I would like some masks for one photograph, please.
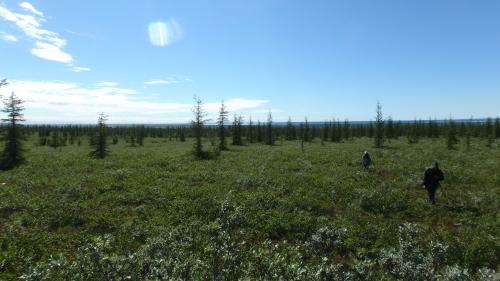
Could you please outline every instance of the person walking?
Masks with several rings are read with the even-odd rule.
[[[363,155],[362,156],[362,163],[364,168],[366,169],[370,168],[369,167],[372,163],[372,161],[369,153],[367,152],[369,151],[364,151]]]
[[[426,168],[423,179],[422,186],[427,190],[429,199],[429,203],[433,205],[435,204],[435,195],[436,191],[440,185],[440,182],[444,180],[444,176],[442,171],[439,168],[438,162],[437,161],[433,161],[430,167]]]

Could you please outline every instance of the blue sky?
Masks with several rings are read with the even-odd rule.
[[[11,80],[10,86],[0,90],[3,96],[13,91],[26,100],[26,118],[33,122],[94,122],[99,112],[105,112],[113,123],[156,123],[185,122],[190,120],[193,96],[197,95],[205,101],[207,110],[213,118],[222,99],[226,101],[230,111],[264,121],[266,113],[271,110],[276,121],[285,121],[290,116],[298,122],[307,116],[309,120],[320,121],[333,119],[368,120],[373,118],[377,99],[382,103],[384,113],[397,119],[500,116],[500,1],[425,0],[335,1],[264,0],[260,1],[111,1],[16,1],[0,0],[0,76]]]

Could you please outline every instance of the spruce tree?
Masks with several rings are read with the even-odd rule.
[[[416,118],[413,122],[413,124],[408,124],[406,125],[407,131],[408,143],[410,144],[414,144],[419,142],[419,138],[418,129],[417,130],[418,124]]]
[[[235,115],[234,117],[233,126],[232,145],[236,145],[240,146],[243,145],[242,138],[242,124],[243,120],[241,115],[239,116]]]
[[[217,120],[218,130],[218,137],[219,139],[218,150],[221,151],[227,150],[226,139],[226,131],[225,124],[228,120],[228,112],[225,106],[224,101],[221,101],[221,106],[219,111],[219,115]]]
[[[265,134],[266,139],[265,143],[268,145],[274,145],[275,140],[274,138],[273,125],[273,121],[271,111],[269,111],[266,126],[266,136]]]
[[[96,134],[94,136],[93,146],[94,150],[89,153],[90,157],[102,159],[106,157],[107,156],[109,152],[107,148],[107,124],[106,126],[107,116],[103,114],[105,113],[101,113],[98,119],[97,130]]]
[[[321,144],[324,145],[324,142],[327,141],[329,133],[329,126],[327,121],[325,121],[323,125],[322,132]]]
[[[60,136],[59,131],[55,130],[52,132],[51,132],[49,144],[49,146],[55,149],[63,147],[62,146],[62,141]],[[92,141],[90,142],[91,146],[93,144]]]
[[[145,127],[142,125],[138,127],[136,127],[135,132],[136,130],[136,135],[137,143],[139,146],[143,146],[144,145],[145,131]]]
[[[376,148],[380,148],[383,146],[384,140],[384,122],[383,118],[382,109],[380,102],[377,102],[376,112],[375,123],[374,142]]]
[[[11,169],[25,162],[23,146],[21,141],[24,139],[21,130],[21,122],[25,121],[24,116],[21,112],[25,109],[22,105],[24,101],[17,97],[13,91],[10,96],[3,101],[4,105],[2,112],[7,113],[7,118],[2,119],[2,121],[7,122],[5,139],[6,141],[4,148],[0,157],[0,168],[4,170]],[[5,79],[0,82],[0,86],[6,86],[6,81]]]
[[[194,117],[192,121],[192,130],[195,141],[193,149],[194,156],[200,159],[206,156],[203,150],[202,137],[204,124],[208,121],[205,118],[207,115],[203,108],[203,103],[201,99],[195,96],[195,104],[193,109]]]
[[[498,116],[495,120],[495,138],[500,138],[500,119]]]
[[[253,143],[254,141],[254,127],[253,122],[250,116],[249,121],[247,135],[247,140],[249,143]]]
[[[389,116],[387,122],[386,131],[385,133],[387,138],[389,142],[393,139],[395,138],[395,131],[394,124],[393,120],[391,116]]]
[[[373,123],[375,123],[371,120],[370,119],[368,126],[367,131],[368,129],[368,136],[369,138],[373,138],[374,134],[374,128]]]
[[[130,146],[132,147],[136,147],[136,138],[133,132],[130,136]]]
[[[257,137],[256,135],[257,141],[258,143],[263,142],[263,135],[261,122],[258,120],[256,131],[257,131]]]
[[[458,142],[457,135],[457,131],[455,123],[452,119],[450,119],[447,125],[447,136],[446,140],[447,148],[451,150],[451,149],[455,149],[455,146]]]
[[[304,127],[302,139],[306,142],[311,142],[311,137],[309,124],[306,116],[305,118]]]
[[[466,143],[466,147],[468,151],[470,149],[471,141],[471,133],[469,128],[467,128],[465,133]]]
[[[294,139],[293,132],[294,127],[293,126],[292,121],[290,116],[287,122],[285,134],[285,139],[288,140],[292,140]]]
[[[486,146],[491,148],[494,141],[495,135],[492,119],[489,116],[486,121],[484,130],[486,131],[484,133],[486,137]]]
[[[350,123],[348,119],[347,118],[344,122],[343,129],[343,134],[344,138],[346,141],[350,139],[351,135],[351,130]]]
[[[186,140],[186,129],[184,127],[180,127],[179,130],[179,139],[181,142],[185,142]]]

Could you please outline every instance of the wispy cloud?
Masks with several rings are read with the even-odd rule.
[[[106,81],[102,81],[95,84],[99,87],[114,87],[118,85],[118,83],[114,82]]]
[[[70,70],[74,72],[86,72],[91,70],[90,68],[86,67],[72,67]]]
[[[13,12],[5,7],[0,5],[0,18],[12,23],[27,36],[26,37],[34,41],[35,46],[31,49],[31,54],[40,58],[47,60],[63,63],[73,67],[72,63],[73,59],[72,55],[63,50],[66,44],[66,40],[60,37],[59,33],[42,28],[42,22],[46,22],[46,17],[29,2],[23,2],[19,5],[26,13],[22,13]]]
[[[150,85],[162,85],[179,83],[179,81],[173,80],[165,80],[155,79],[153,80],[147,81],[143,84]]]
[[[148,28],[149,38],[152,45],[160,47],[164,47],[169,45],[176,41],[182,39],[183,31],[179,23],[175,19],[171,19],[166,22],[159,21],[150,23]]]
[[[162,85],[175,84],[183,82],[192,82],[192,79],[182,76],[173,76],[168,78],[162,79],[152,79],[143,83],[146,85]]]
[[[110,115],[110,122],[177,122],[190,120],[192,103],[175,103],[154,101],[149,99],[134,89],[118,87],[108,82],[98,82],[93,88],[74,83],[55,81],[20,81],[12,80],[8,86],[0,89],[0,94],[6,95],[13,91],[26,101],[25,107],[27,108],[26,117],[29,121],[38,121],[93,122],[100,111]],[[242,112],[246,110],[254,110],[266,104],[268,100],[260,100],[237,98],[224,101],[231,112]],[[220,102],[205,102],[205,110],[211,115],[216,115],[220,106]]]
[[[42,12],[38,11],[31,3],[27,2],[23,2],[19,4],[20,7],[38,16],[42,17],[44,16]]]
[[[4,40],[5,41],[12,42],[16,42],[17,40],[17,39],[14,35],[3,32],[0,32],[0,39]]]
[[[64,63],[70,63],[73,59],[71,55],[63,51],[57,46],[53,44],[42,42],[37,42],[36,41],[35,46],[31,51],[32,54],[43,59],[59,62]]]

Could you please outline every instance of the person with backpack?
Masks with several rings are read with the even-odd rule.
[[[363,155],[362,156],[362,164],[365,169],[368,169],[371,164],[372,164],[372,160],[369,153],[367,152],[369,151],[364,151]]]
[[[442,171],[439,168],[438,163],[437,161],[433,161],[430,167],[426,168],[423,179],[422,186],[427,190],[429,199],[429,203],[433,205],[435,204],[435,195],[436,191],[440,185],[440,182],[444,180],[444,176]]]

